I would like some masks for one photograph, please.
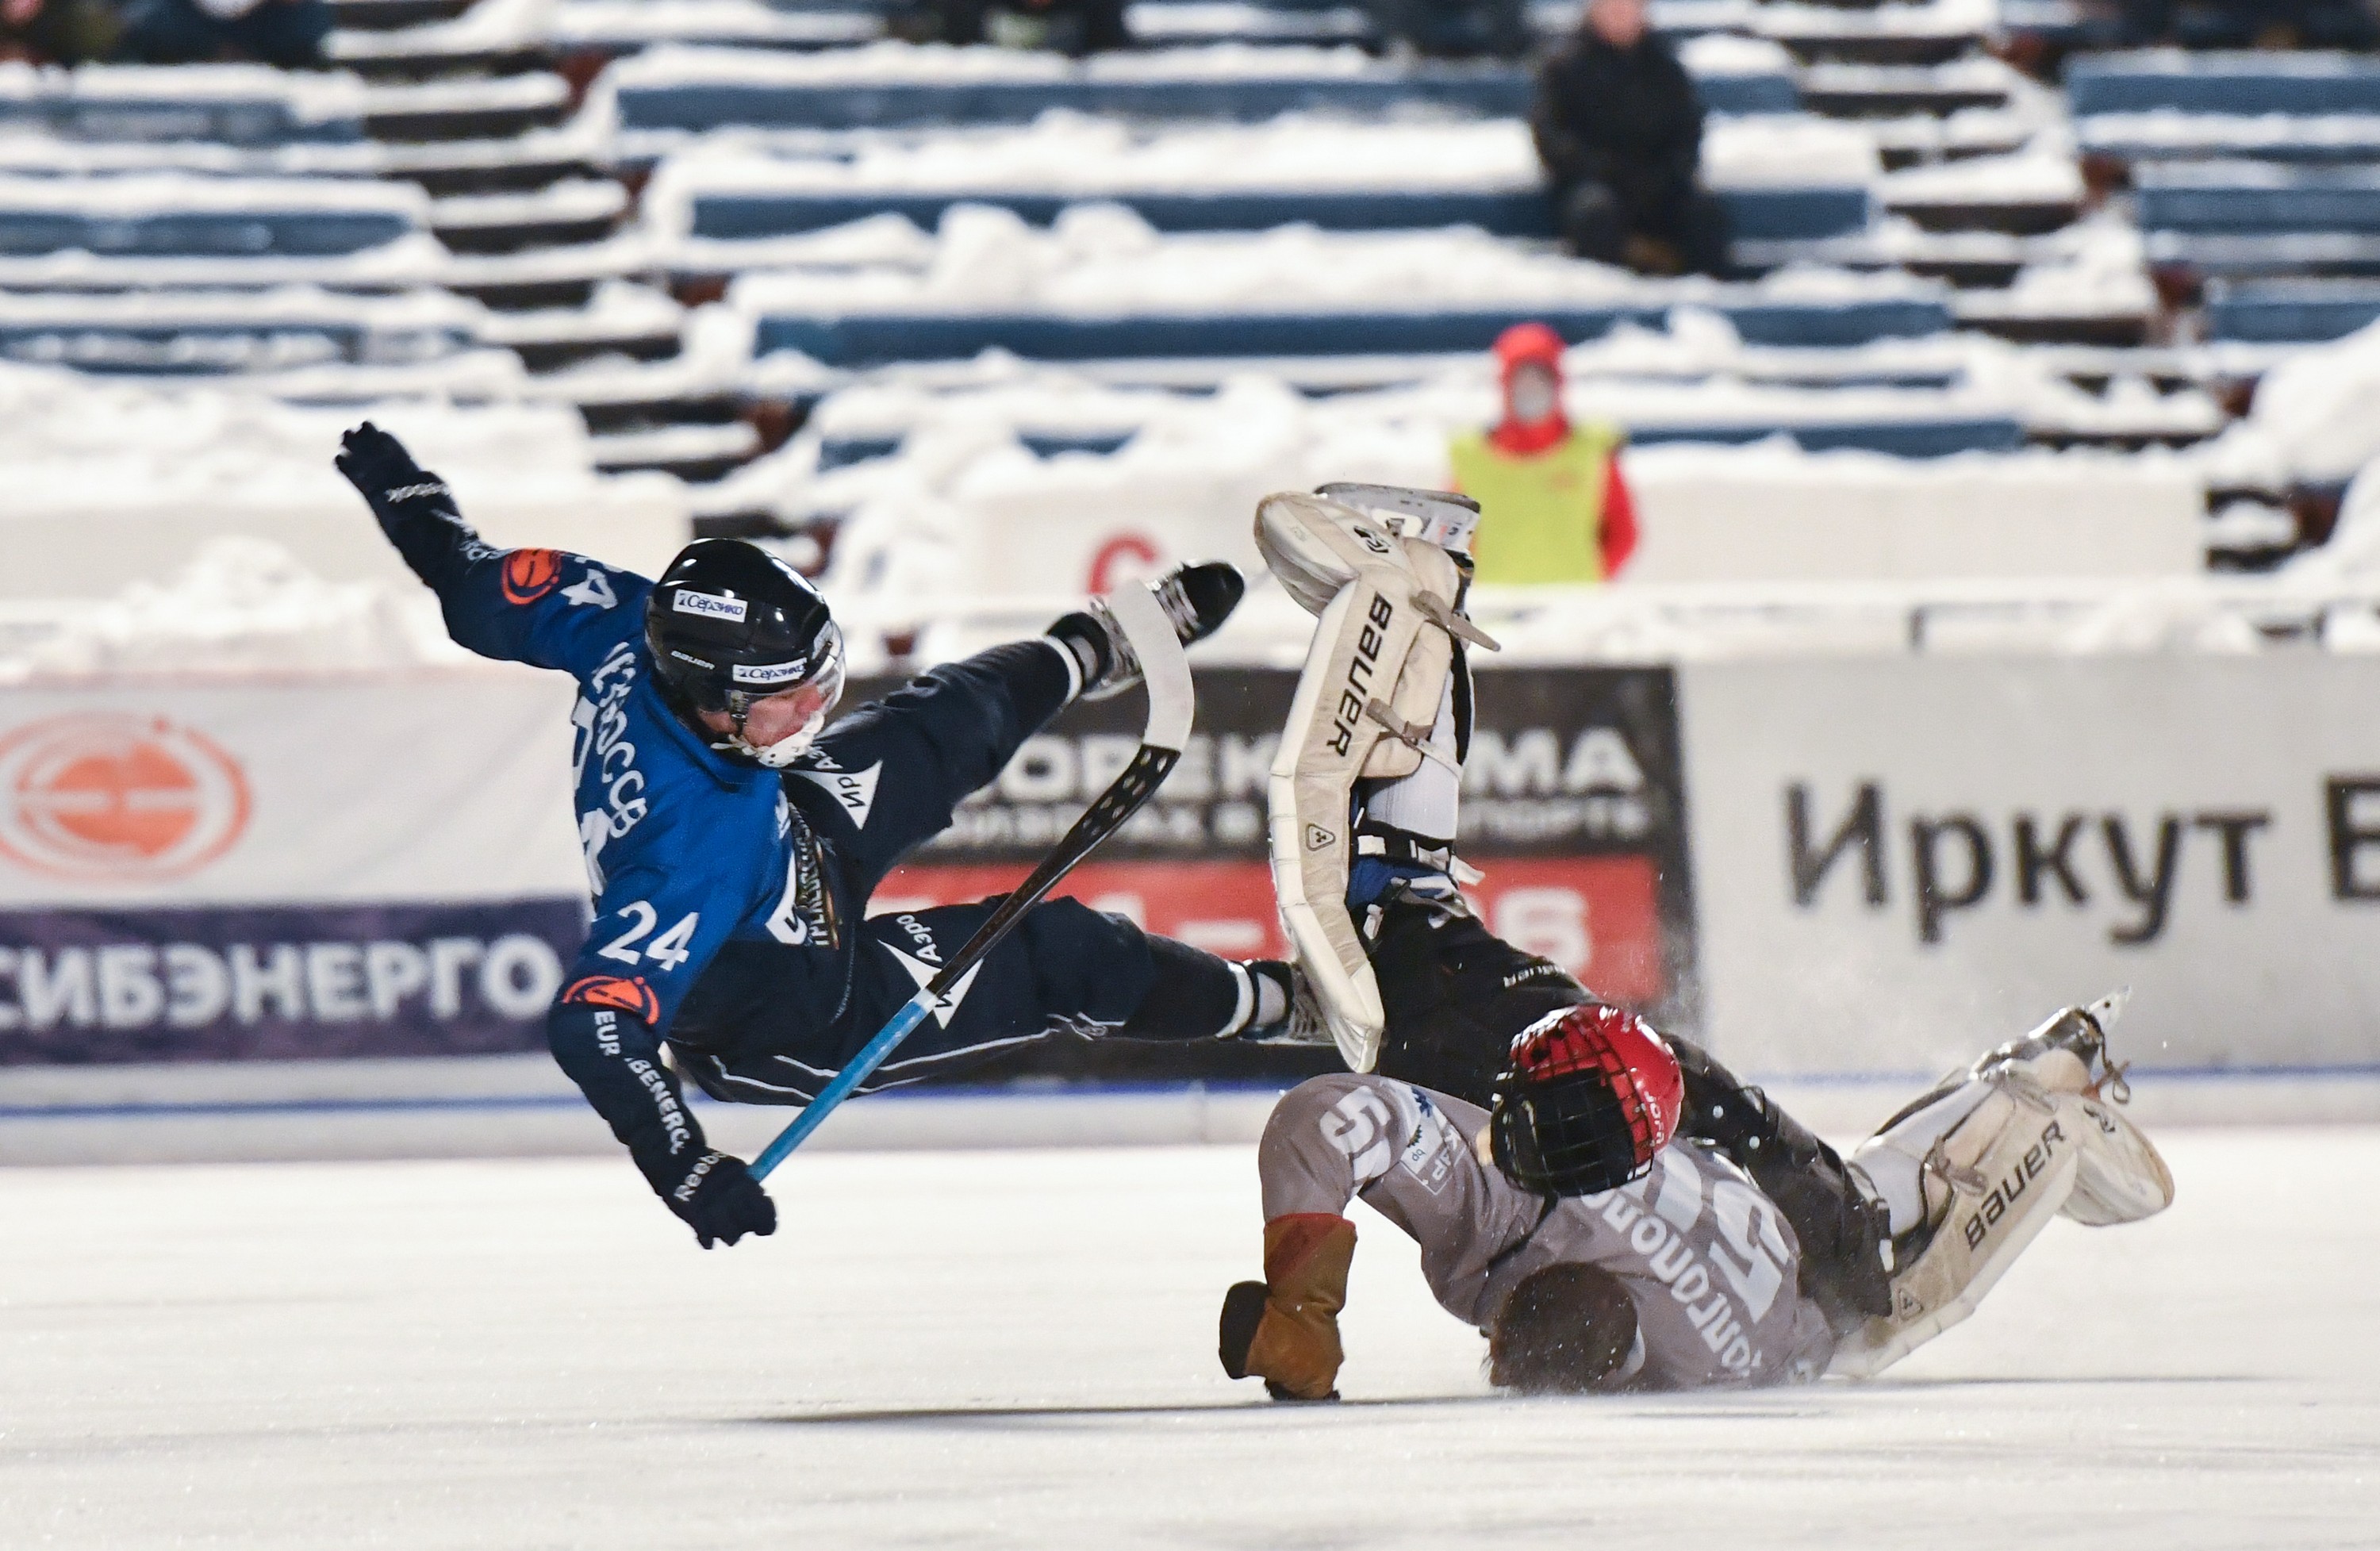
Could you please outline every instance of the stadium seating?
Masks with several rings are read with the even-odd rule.
[[[417,190],[375,183],[134,177],[105,179],[0,177],[0,257],[33,257],[76,250],[98,256],[223,258],[328,258],[354,254],[419,234],[426,227],[426,202]]]
[[[480,309],[452,297],[427,292],[395,297],[371,297],[291,287],[281,291],[116,296],[71,293],[32,296],[0,294],[0,358],[101,373],[181,376],[274,371],[336,364],[395,365],[432,360],[464,351],[476,342],[480,327]]]
[[[1096,197],[1128,207],[1160,232],[1255,231],[1302,221],[1331,230],[1382,230],[1467,224],[1504,236],[1547,238],[1554,235],[1553,213],[1541,188],[1431,190],[1111,191]],[[816,230],[889,212],[931,227],[956,203],[990,204],[1011,210],[1031,223],[1049,224],[1081,196],[975,189],[952,193],[865,192],[705,193],[692,200],[687,228],[697,237],[727,240],[783,236]],[[1817,239],[1864,230],[1873,213],[1865,188],[1726,189],[1721,195],[1738,236],[1755,239]]]
[[[996,348],[1039,360],[1077,361],[1146,357],[1444,353],[1486,350],[1504,329],[1525,321],[1544,321],[1571,340],[1596,338],[1624,322],[1658,326],[1667,310],[1658,303],[1588,306],[1515,303],[1501,306],[1186,314],[1147,313],[1070,316],[1053,313],[812,312],[791,301],[772,301],[756,309],[756,351],[794,351],[833,367],[964,357]],[[1940,300],[1902,297],[1868,300],[1719,302],[1715,308],[1750,342],[1791,345],[1847,345],[1940,332],[1949,326],[1949,312]]]
[[[21,64],[0,63],[0,132],[33,128],[64,139],[90,141],[198,140],[253,148],[309,141],[354,141],[363,137],[364,101],[359,82],[347,76],[301,76],[254,66],[212,66],[199,67],[93,67],[76,71],[37,70]]]
[[[2340,338],[2380,320],[2380,282],[2295,279],[2211,283],[2204,309],[2208,337],[2213,340],[2254,343],[2314,343]]]
[[[2380,63],[2354,55],[2277,53],[2215,55],[2160,51],[2085,57],[2069,65],[2065,84],[2072,115],[2082,121],[2103,114],[2167,111],[2198,115],[2302,116],[2380,113]]]
[[[1097,58],[1079,66],[1050,56],[979,57],[985,51],[914,50],[881,45],[815,61],[759,51],[660,49],[618,63],[607,77],[623,131],[689,134],[731,127],[784,131],[1027,122],[1052,108],[1135,118],[1258,120],[1305,110],[1376,115],[1398,109],[1433,108],[1507,117],[1525,111],[1531,83],[1525,71],[1507,67],[1424,62],[1394,66],[1329,51],[1241,51],[1220,59],[1208,51],[1186,50],[1178,65],[1167,55]],[[1698,83],[1710,108],[1719,112],[1789,112],[1798,103],[1790,74],[1705,76]]]

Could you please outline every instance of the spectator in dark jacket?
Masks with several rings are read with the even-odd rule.
[[[1727,267],[1728,239],[1724,210],[1696,181],[1704,112],[1692,81],[1669,46],[1646,27],[1644,0],[1591,0],[1578,31],[1545,61],[1538,75],[1531,122],[1536,143],[1548,172],[1561,235],[1578,256],[1654,273],[1722,273]]]

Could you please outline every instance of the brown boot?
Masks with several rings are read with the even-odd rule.
[[[1219,1355],[1228,1375],[1234,1378],[1261,1376],[1276,1400],[1325,1400],[1336,1399],[1335,1376],[1344,1359],[1335,1317],[1344,1303],[1346,1281],[1355,1242],[1354,1225],[1336,1214],[1294,1214],[1273,1219],[1265,1226],[1265,1283],[1237,1283],[1226,1295],[1220,1319]]]

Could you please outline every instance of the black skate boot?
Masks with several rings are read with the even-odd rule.
[[[1074,649],[1084,667],[1083,700],[1101,700],[1121,693],[1141,681],[1141,663],[1123,631],[1102,599],[1091,599],[1084,610],[1062,616],[1046,632]],[[1223,561],[1181,565],[1148,586],[1185,647],[1208,637],[1223,624],[1245,594],[1245,580],[1234,566]]]
[[[1279,1017],[1265,1023],[1254,1023],[1232,1037],[1256,1043],[1330,1047],[1335,1044],[1305,977],[1291,963],[1283,961],[1259,960],[1245,962],[1243,966],[1253,981],[1268,983],[1277,990],[1283,1011]]]

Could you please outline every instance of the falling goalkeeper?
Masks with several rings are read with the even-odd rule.
[[[1463,615],[1472,503],[1435,492],[1342,484],[1260,504],[1257,539],[1277,578],[1319,622],[1271,779],[1275,886],[1300,968],[1298,1023],[1328,1029],[1354,1074],[1315,1079],[1283,1098],[1262,1143],[1266,1281],[1235,1286],[1223,1306],[1220,1357],[1232,1376],[1260,1375],[1277,1399],[1328,1399],[1341,1361],[1335,1324],[1355,1235],[1342,1210],[1359,1193],[1415,1238],[1440,1303],[1490,1334],[1491,1377],[1519,1388],[1585,1389],[1779,1382],[1828,1371],[1874,1373],[1962,1316],[2052,1214],[2104,1224],[2148,1216],[2170,1201],[2171,1181],[2148,1141],[2099,1098],[2112,1003],[2063,1014],[1919,1099],[1848,1160],[1702,1051],[1597,1000],[1565,971],[1489,935],[1464,903],[1453,843],[1471,704],[1466,650],[1494,644]]]

